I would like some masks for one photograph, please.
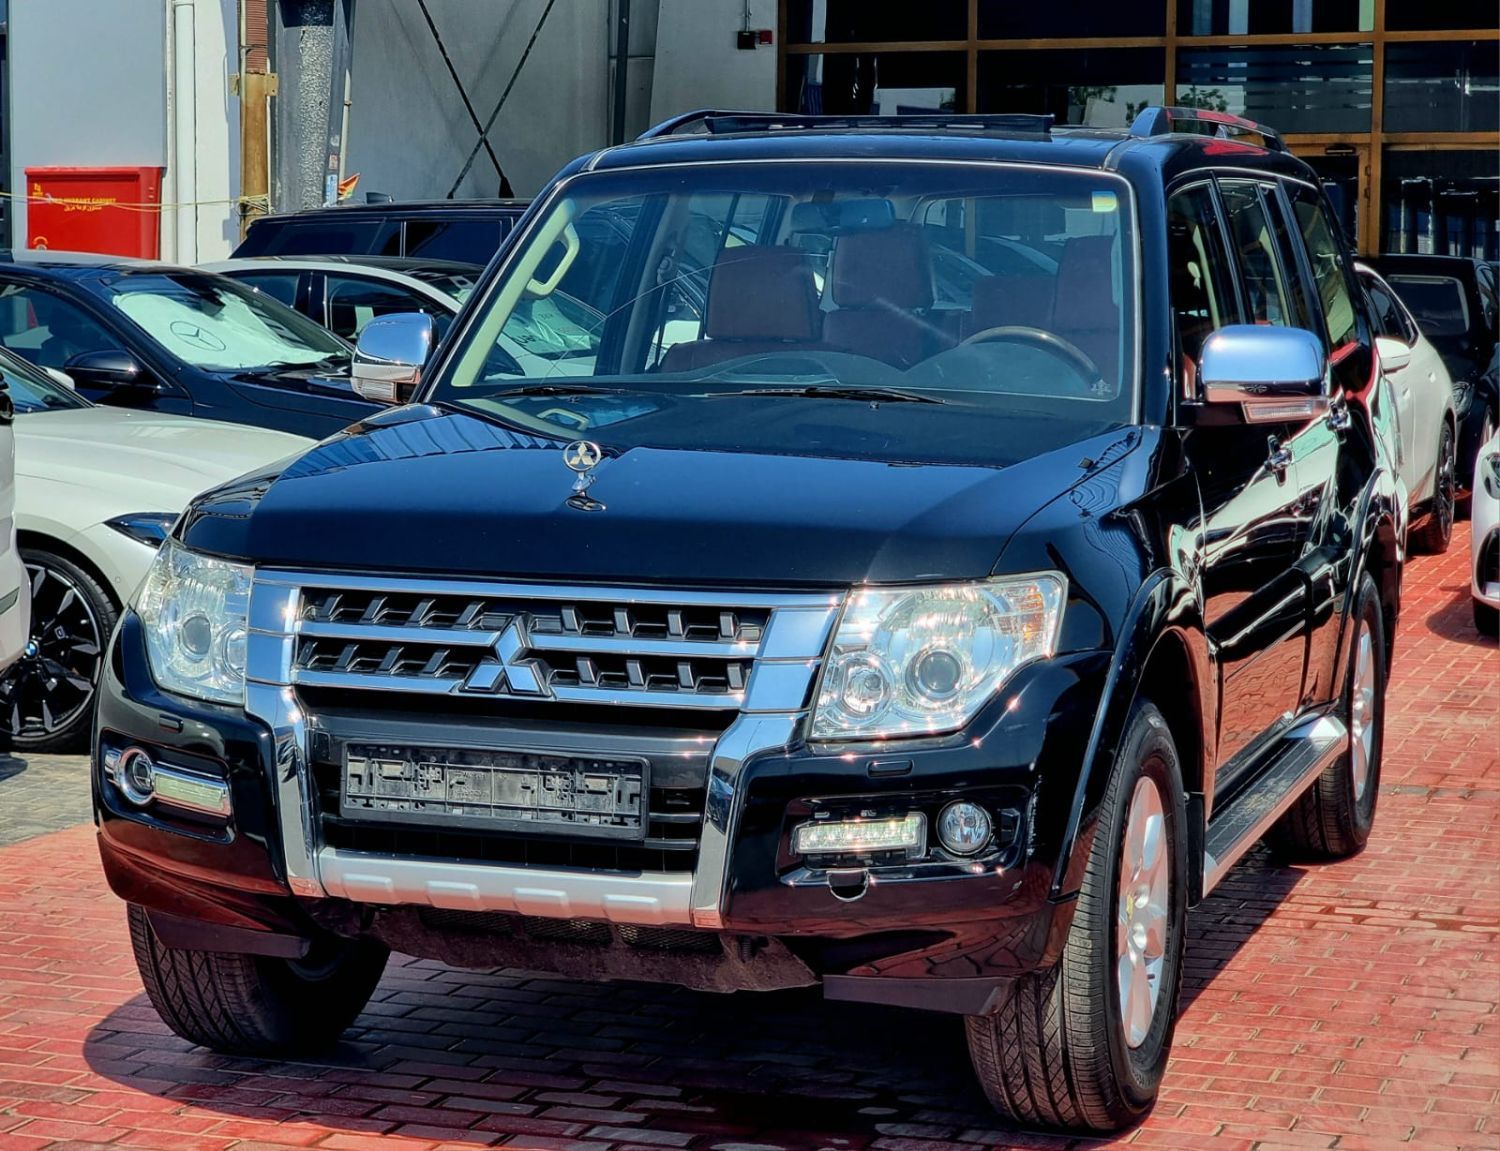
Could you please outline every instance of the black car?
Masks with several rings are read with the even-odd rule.
[[[1442,357],[1455,385],[1455,402],[1460,424],[1457,472],[1460,485],[1467,486],[1472,479],[1478,451],[1500,425],[1500,311],[1500,274],[1493,263],[1457,256],[1389,254],[1367,260],[1384,276],[1413,314],[1421,330]]]
[[[105,871],[128,911],[147,993],[175,1033],[223,1052],[289,1052],[332,1042],[362,1011],[392,949],[460,964],[659,981],[722,991],[820,985],[826,997],[962,1013],[975,1068],[992,1102],[1019,1123],[1106,1129],[1136,1121],[1157,1097],[1174,1027],[1188,912],[1265,833],[1291,856],[1327,860],[1360,851],[1371,832],[1380,781],[1385,679],[1400,599],[1403,508],[1371,401],[1382,380],[1365,303],[1314,172],[1255,124],[1152,108],[1130,133],[1055,129],[1045,117],[837,118],[706,114],[572,164],[556,178],[427,365],[428,317],[387,315],[365,327],[355,373],[392,386],[422,375],[417,403],[377,415],[281,467],[208,492],[186,511],[114,637],[98,708],[93,783]],[[985,270],[934,290],[934,242]]]
[[[487,264],[527,209],[530,201],[518,199],[478,199],[401,202],[348,203],[265,217],[254,222],[232,256],[371,255]]]
[[[18,251],[0,258],[0,344],[33,364],[67,372],[80,394],[94,402],[254,425],[321,438],[379,410],[350,386],[351,346],[278,301],[220,276],[188,268],[86,254]]]

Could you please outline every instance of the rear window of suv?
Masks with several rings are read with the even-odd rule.
[[[1459,280],[1448,277],[1405,274],[1388,275],[1388,281],[1414,316],[1426,336],[1459,336],[1468,331],[1470,321],[1465,289]]]

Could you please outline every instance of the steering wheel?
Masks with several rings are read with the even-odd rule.
[[[1093,359],[1071,342],[1049,331],[1028,326],[1002,325],[981,330],[962,340],[959,347],[994,341],[1003,341],[1029,344],[1068,362],[1087,380],[1091,391],[1096,391],[1105,384],[1102,372]]]

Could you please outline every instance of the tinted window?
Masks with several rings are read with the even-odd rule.
[[[291,307],[295,305],[298,285],[301,274],[296,272],[259,272],[248,274],[236,273],[231,277]]]
[[[1298,326],[1298,317],[1293,308],[1285,270],[1282,266],[1270,220],[1258,186],[1251,183],[1225,182],[1220,185],[1226,221],[1236,253],[1248,322],[1284,326]]]
[[[1408,330],[1401,308],[1385,284],[1375,277],[1362,275],[1361,279],[1370,302],[1376,334],[1398,340],[1410,344],[1415,342],[1415,333]]]
[[[1168,202],[1169,245],[1169,274],[1174,318],[1182,353],[1196,363],[1207,335],[1225,325],[1239,322],[1239,308],[1212,190],[1208,185],[1199,185],[1174,194]]]
[[[1447,277],[1394,274],[1390,277],[1391,285],[1414,315],[1422,331],[1429,337],[1463,335],[1469,328],[1469,313],[1463,285],[1456,279]]]
[[[340,218],[332,212],[311,218],[291,217],[261,221],[251,228],[246,239],[236,250],[235,256],[286,255],[399,254],[399,222],[376,217]]]
[[[330,273],[326,278],[327,328],[344,338],[354,340],[370,320],[378,316],[400,313],[421,312],[446,319],[447,313],[423,297],[396,284]]]
[[[498,248],[502,234],[497,220],[491,218],[457,220],[429,219],[409,220],[406,225],[404,254],[408,256],[486,264]]]
[[[16,412],[22,414],[56,410],[68,410],[90,406],[88,402],[60,384],[20,357],[0,357],[0,381],[5,385]]]
[[[1357,315],[1336,230],[1323,203],[1311,191],[1299,188],[1295,193],[1294,209],[1318,291],[1330,353],[1358,340]]]
[[[44,290],[18,285],[0,287],[0,344],[34,364],[61,369],[69,359],[79,354],[120,348],[121,341],[76,305]]]

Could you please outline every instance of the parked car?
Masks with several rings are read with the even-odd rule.
[[[1457,472],[1462,484],[1471,479],[1480,445],[1486,443],[1500,424],[1500,289],[1497,284],[1500,274],[1494,264],[1465,257],[1391,254],[1370,258],[1368,262],[1391,284],[1415,317],[1420,328],[1442,356],[1456,388],[1456,409],[1459,421]]]
[[[16,251],[0,261],[0,346],[39,366],[66,371],[81,395],[98,403],[254,425],[316,438],[328,435],[378,410],[353,391],[349,377],[351,346],[280,302],[222,277],[192,269],[112,257],[44,251]]]
[[[1415,548],[1435,554],[1446,552],[1451,539],[1457,491],[1457,421],[1454,386],[1442,359],[1391,287],[1370,266],[1357,262],[1356,271],[1370,303],[1382,372],[1391,381],[1398,405],[1400,434],[1399,473],[1408,490],[1415,529],[1410,540]]]
[[[267,257],[239,258],[202,265],[202,270],[229,277],[278,299],[346,340],[354,340],[367,322],[377,316],[406,312],[422,312],[432,317],[439,337],[443,334],[484,271],[482,265],[391,257],[355,256]]]
[[[16,646],[25,653],[0,674],[0,729],[13,748],[29,752],[87,750],[93,702],[107,641],[121,610],[141,580],[180,511],[197,492],[309,446],[314,441],[278,432],[171,415],[95,406],[15,355],[0,351],[0,373],[15,413],[15,532],[32,600],[30,626]],[[237,659],[226,650],[214,658]]]
[[[31,617],[31,599],[29,583],[17,543],[15,524],[15,445],[13,428],[16,400],[0,376],[0,523],[9,524],[9,530],[0,535],[0,675],[23,656],[29,640]]]
[[[1473,500],[1473,516],[1471,542],[1471,586],[1474,622],[1479,632],[1492,637],[1500,635],[1500,433],[1496,433],[1481,449],[1472,482]]]
[[[1050,128],[1050,117],[822,118],[705,114],[565,167],[492,268],[429,363],[430,317],[381,316],[363,330],[357,373],[389,385],[423,374],[417,402],[373,417],[284,465],[202,495],[181,518],[114,636],[98,708],[93,780],[104,869],[127,912],[150,1001],[177,1035],[224,1052],[293,1052],[333,1042],[365,1006],[391,949],[453,962],[729,990],[821,985],[826,997],[958,1012],[988,1098],[1018,1122],[1105,1130],[1137,1121],[1157,1097],[1174,1030],[1188,912],[1264,834],[1297,858],[1343,858],[1366,844],[1378,804],[1387,659],[1399,612],[1404,495],[1368,406],[1381,379],[1368,307],[1315,174],[1258,124],[1151,108],[1129,133]],[[928,221],[969,218],[976,233],[1057,252],[1055,267],[975,242],[965,259],[1005,258],[935,315]],[[533,325],[542,309],[571,341],[549,360],[521,366],[500,341]],[[244,674],[192,657],[189,646],[250,632]],[[593,212],[630,222],[630,243],[602,257]],[[562,286],[605,322],[568,328]],[[672,303],[686,281],[707,305],[695,326]],[[163,769],[192,782],[192,802],[154,790]]]
[[[371,255],[487,264],[527,209],[529,201],[516,199],[478,199],[398,202],[348,203],[265,217],[253,223],[233,256],[277,256]]]

